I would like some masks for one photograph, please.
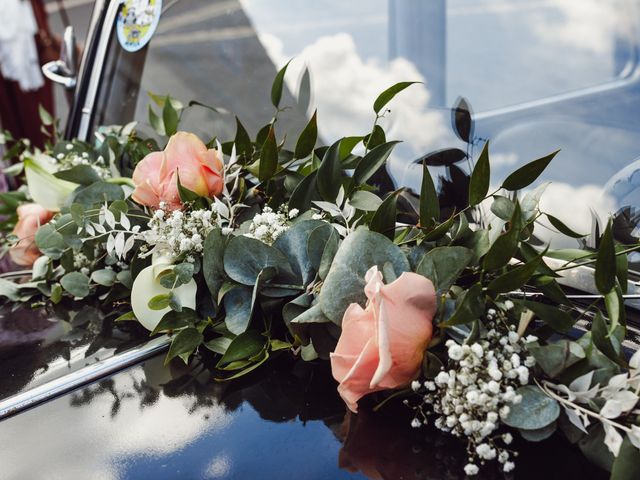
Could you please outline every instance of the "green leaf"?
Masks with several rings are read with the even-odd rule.
[[[454,223],[456,216],[455,211],[447,220],[441,223],[431,230],[428,230],[425,234],[424,241],[434,241],[438,240],[443,237],[450,230]]]
[[[339,247],[320,292],[319,300],[323,313],[333,322],[340,325],[345,309],[352,303],[358,303],[364,307],[366,300],[364,290],[365,282],[364,277],[369,268],[375,265],[381,270],[386,261],[390,261],[397,276],[410,269],[409,262],[401,249],[385,236],[360,227],[346,238]]]
[[[522,395],[522,401],[518,404],[512,404],[508,415],[502,419],[506,425],[523,430],[539,430],[546,427],[554,422],[558,417],[560,413],[560,407],[557,401],[547,396],[537,386],[529,385],[518,389],[517,394]]]
[[[598,311],[594,317],[591,329],[591,334],[594,345],[604,354],[610,359],[616,362],[620,362],[620,357],[611,341],[613,336],[610,336],[605,319],[602,314]]]
[[[62,234],[51,224],[46,224],[38,228],[35,235],[35,242],[37,247],[47,256],[54,259],[59,259],[61,256],[63,251],[66,250],[67,246]]]
[[[39,116],[41,121],[44,126],[48,126],[53,125],[54,121],[54,119],[52,115],[40,104],[38,104],[38,110]]]
[[[616,258],[614,242],[612,230],[612,221],[609,220],[606,228],[601,238],[595,266],[595,280],[596,286],[599,292],[604,295],[611,291],[615,283],[616,277]]]
[[[289,205],[290,209],[296,208],[303,212],[308,211],[311,207],[313,201],[320,200],[320,195],[317,188],[317,176],[318,172],[314,171],[302,179],[295,188],[289,200]]]
[[[232,339],[227,337],[220,337],[210,340],[203,345],[210,350],[214,352],[219,354],[224,355],[228,349],[229,345],[232,343]]]
[[[224,269],[224,261],[225,239],[221,232],[221,228],[216,228],[208,234],[203,247],[203,258],[202,269],[204,278],[209,291],[214,299],[217,299],[221,287],[224,282],[226,277]]]
[[[325,153],[318,169],[317,180],[317,187],[320,194],[324,200],[331,202],[335,201],[342,185],[342,168],[339,155],[340,142],[338,141],[330,146]]]
[[[299,159],[305,158],[311,154],[315,146],[318,132],[317,127],[317,109],[301,133],[297,141],[294,153],[294,158]]]
[[[585,236],[585,234],[580,234],[576,232],[567,226],[560,220],[554,216],[547,213],[546,215],[551,225],[555,228],[561,233],[570,237],[575,238],[581,238]]]
[[[279,70],[275,77],[272,85],[271,94],[271,100],[274,107],[278,108],[281,100],[283,90],[284,80],[285,75],[287,68],[291,61],[290,59],[281,70]]]
[[[223,298],[223,303],[225,310],[225,316],[224,320],[228,330],[235,334],[244,332],[250,324],[253,304],[252,289],[245,287],[240,287],[232,289],[225,294]]]
[[[172,136],[177,132],[179,120],[179,116],[177,111],[172,104],[171,99],[168,95],[163,107],[163,120],[164,128],[166,136]]]
[[[178,169],[177,180],[177,187],[180,199],[184,203],[194,202],[198,200],[202,196],[185,187],[182,183],[180,179],[179,171]]]
[[[188,358],[203,341],[203,335],[196,328],[190,327],[182,330],[174,337],[164,362],[166,366],[175,357],[180,356],[186,364],[188,360]]]
[[[0,295],[5,297],[12,301],[18,301],[20,289],[19,289],[18,285],[11,281],[1,278],[0,279]]]
[[[192,309],[185,307],[180,312],[172,310],[167,312],[162,318],[158,324],[151,333],[152,336],[158,333],[177,330],[188,327],[193,327],[198,318],[196,312]]]
[[[632,444],[628,436],[625,436],[618,455],[613,464],[610,480],[637,480],[640,476],[640,449]]]
[[[482,287],[480,283],[477,283],[473,285],[463,293],[456,303],[456,308],[451,317],[442,324],[443,327],[447,327],[470,323],[478,319],[484,312],[484,305]]]
[[[494,297],[499,294],[519,289],[529,281],[542,262],[544,252],[524,264],[511,269],[506,273],[492,280],[487,287],[488,293]]]
[[[397,198],[402,189],[400,189],[388,195],[374,214],[369,225],[370,230],[376,232],[383,234],[393,241],[396,223],[396,214]]]
[[[151,298],[148,302],[148,307],[152,310],[162,310],[169,307],[172,297],[171,292],[159,294]]]
[[[110,269],[102,269],[93,271],[90,278],[94,282],[100,285],[107,287],[111,287],[115,283],[116,277],[116,272]]]
[[[488,192],[490,181],[489,146],[489,141],[487,141],[473,170],[470,181],[469,190],[469,202],[470,206],[474,206],[480,203],[486,196]]]
[[[349,137],[345,137],[341,139],[340,144],[340,158],[344,161],[351,153],[357,144],[361,142],[364,137],[360,136],[351,136]]]
[[[610,292],[606,294],[604,299],[608,317],[610,321],[610,326],[609,331],[613,332],[618,325],[626,325],[626,319],[624,301],[618,288],[613,288]]]
[[[551,161],[559,151],[558,150],[546,156],[531,162],[518,169],[507,177],[503,183],[502,188],[512,191],[523,189],[535,181],[546,168]]]
[[[316,273],[316,269],[309,254],[309,247],[316,248],[315,255],[318,264],[322,253],[322,248],[330,236],[333,229],[328,223],[318,220],[303,220],[296,223],[279,236],[274,243],[273,247],[281,251],[287,258],[290,266],[302,285],[306,286],[312,282]],[[316,244],[310,244],[310,240],[313,233],[315,233]]]
[[[384,130],[381,126],[376,124],[373,129],[371,133],[363,137],[363,144],[368,151],[386,142],[386,135]]]
[[[473,256],[473,252],[467,248],[459,246],[434,247],[422,257],[417,266],[415,272],[431,280],[439,293],[446,293],[464,270],[471,260]]]
[[[89,277],[82,273],[78,272],[70,272],[63,276],[60,281],[61,286],[70,294],[77,298],[83,298],[89,295]]]
[[[619,246],[616,249],[616,275],[622,294],[627,294],[628,286],[628,259],[627,254],[619,254],[623,247]]]
[[[118,185],[105,182],[97,182],[90,185],[80,188],[74,192],[73,198],[73,202],[88,207],[97,204],[102,204],[106,202],[111,202],[124,199],[124,190]]]
[[[521,212],[519,204],[516,202],[515,208],[508,227],[507,231],[499,236],[493,244],[485,256],[483,264],[485,270],[496,270],[506,265],[516,252],[520,236],[521,228]]]
[[[493,213],[499,218],[506,221],[510,220],[513,214],[515,208],[515,204],[509,199],[503,196],[495,195],[492,204],[490,208],[492,213]]]
[[[424,228],[430,228],[440,219],[440,208],[438,196],[434,183],[426,163],[423,162],[423,172],[420,195],[419,216],[420,226]]]
[[[384,165],[396,144],[401,143],[397,141],[390,141],[377,146],[366,154],[359,163],[354,172],[353,179],[356,185],[364,184]]]
[[[235,337],[229,345],[225,353],[218,363],[218,366],[224,366],[237,361],[249,359],[259,354],[266,346],[267,340],[264,336],[257,332],[252,330],[249,330]]]
[[[268,267],[273,267],[277,269],[281,272],[290,272],[290,268],[286,257],[279,250],[256,239],[244,236],[236,236],[230,240],[224,253],[224,268],[228,276],[235,281],[244,285],[254,285],[259,274],[262,270]]]
[[[250,159],[253,148],[250,136],[244,127],[241,123],[238,117],[236,115],[236,133],[235,137],[234,142],[236,146],[238,154],[244,155],[248,159]]]
[[[130,321],[137,321],[137,319],[132,311],[129,311],[119,316],[114,320],[115,322]]]
[[[278,164],[278,150],[273,127],[268,130],[268,134],[260,152],[260,158],[258,178],[262,182],[271,178],[276,172]]]
[[[400,82],[395,84],[384,91],[377,97],[372,108],[377,115],[385,106],[390,101],[399,93],[411,85],[417,83],[423,83],[421,82],[417,82]]]
[[[561,339],[545,346],[541,346],[535,343],[528,344],[527,348],[531,354],[536,360],[536,364],[543,370],[545,374],[552,378],[556,378],[563,373],[570,367],[585,358],[586,354],[582,346],[575,342],[564,339]]]
[[[351,205],[357,209],[364,211],[375,211],[379,208],[382,203],[382,199],[373,193],[365,190],[357,190],[352,196],[349,201]]]
[[[545,427],[535,430],[519,430],[522,437],[526,440],[530,442],[540,442],[549,438],[556,432],[557,428],[557,422],[553,422]]]
[[[542,320],[555,331],[562,333],[568,333],[576,322],[568,313],[553,305],[537,302],[525,300],[522,305],[531,310]]]
[[[101,178],[96,171],[96,170],[89,165],[78,165],[68,170],[59,171],[53,174],[56,178],[77,184],[86,185],[96,182],[101,181]]]
[[[150,105],[148,107],[148,112],[149,122],[155,132],[162,136],[166,136],[165,128],[162,119],[158,116]]]

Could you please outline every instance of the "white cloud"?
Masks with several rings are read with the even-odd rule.
[[[574,186],[560,182],[552,182],[547,188],[540,199],[540,209],[558,218],[564,223],[578,233],[587,234],[591,232],[592,222],[592,209],[601,219],[605,219],[616,211],[616,201],[611,197],[605,194],[601,186],[590,184],[579,186]],[[536,235],[545,242],[550,242],[553,248],[576,247],[576,240],[559,235],[544,218],[539,222],[550,228],[537,227],[535,231]]]
[[[110,414],[114,399],[107,391],[92,399],[92,408],[69,408],[69,396],[62,397],[4,422],[0,434],[0,445],[15,444],[16,438],[28,440],[28,445],[24,445],[24,452],[38,452],[29,456],[29,463],[16,459],[6,462],[1,453],[2,479],[16,479],[27,478],[27,472],[42,471],[48,479],[88,478],[100,480],[113,480],[121,478],[126,459],[142,455],[159,458],[167,454],[181,449],[200,437],[213,431],[226,429],[233,423],[234,417],[225,407],[216,403],[197,413],[190,413],[190,406],[196,400],[185,396],[171,398],[161,393],[152,408],[141,408],[138,396],[134,394],[132,398],[122,398],[119,412],[112,418]],[[147,380],[151,384],[170,379],[166,376],[168,369],[162,366],[163,358],[161,356],[145,362],[144,374],[141,369],[131,370],[129,375],[122,373],[111,378],[117,383],[116,390],[121,393],[127,391],[134,393],[134,384]],[[69,452],[83,452],[88,450],[87,441],[95,442],[90,455],[73,455]],[[208,473],[221,472],[223,467],[222,459],[218,463]],[[25,425],[33,428],[36,415],[38,428],[27,435]],[[204,429],[202,417],[205,413],[209,418]],[[164,372],[153,371],[164,368]],[[64,441],[60,441],[62,431]],[[117,430],[118,436],[112,435]],[[102,414],[97,414],[102,408]]]
[[[318,108],[319,125],[320,133],[326,141],[331,142],[341,137],[370,131],[375,115],[372,108],[375,98],[388,87],[400,81],[424,81],[423,77],[412,63],[400,57],[384,64],[373,58],[364,59],[359,56],[354,39],[347,32],[321,37],[294,55],[295,59],[289,67],[286,78],[291,91],[297,93],[297,82],[306,64],[311,72],[313,106]],[[394,98],[388,106],[391,111],[381,122],[389,138],[399,138],[411,146],[411,154],[418,156],[450,139],[454,139],[441,112],[427,110],[430,98],[428,86],[423,83],[414,85]],[[268,54],[276,66],[280,67],[291,58],[284,55],[282,42],[272,34],[261,34],[260,39]]]
[[[615,35],[621,33],[630,34],[631,24],[630,19],[632,14],[628,0],[554,0],[552,9],[560,13],[559,17],[551,19],[543,13],[539,15],[539,21],[531,22],[539,36],[553,45],[557,48],[562,45],[589,51],[595,54],[610,54],[614,48]]]

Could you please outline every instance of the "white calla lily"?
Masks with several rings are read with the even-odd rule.
[[[35,203],[50,211],[60,211],[61,207],[64,206],[70,194],[75,190],[78,185],[74,183],[59,179],[53,175],[57,170],[55,162],[52,158],[38,152],[33,158],[28,158],[24,160],[24,166],[26,179],[29,193]]]
[[[160,310],[153,310],[148,306],[148,302],[155,296],[169,293],[171,290],[161,285],[160,280],[161,273],[169,269],[174,268],[167,257],[159,257],[153,264],[140,271],[133,284],[131,292],[131,303],[132,309],[138,321],[148,330],[153,331],[165,314],[170,311],[170,306]],[[183,307],[195,309],[196,305],[196,300],[197,284],[193,279],[188,283],[180,286],[173,289],[173,293],[178,299]]]

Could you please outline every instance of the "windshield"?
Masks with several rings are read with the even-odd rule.
[[[373,119],[372,102],[381,91],[399,81],[421,81],[395,98],[381,122],[389,138],[403,140],[389,160],[388,171],[395,184],[420,190],[421,166],[413,162],[429,152],[445,148],[467,148],[472,160],[455,164],[456,170],[433,166],[431,175],[439,177],[441,191],[458,172],[468,172],[485,139],[491,139],[492,182],[496,185],[513,169],[559,148],[561,152],[535,186],[550,182],[542,199],[542,209],[553,214],[579,233],[594,233],[610,214],[616,214],[616,237],[626,244],[636,239],[636,208],[640,203],[638,165],[640,120],[636,114],[640,89],[637,78],[638,2],[633,0],[437,0],[426,2],[395,0],[297,1],[294,8],[285,0],[178,0],[165,3],[161,23],[147,50],[133,55],[115,47],[119,68],[109,81],[118,88],[104,88],[102,105],[128,104],[128,108],[101,115],[102,123],[126,123],[134,117],[143,132],[153,136],[147,113],[154,100],[147,93],[169,94],[185,103],[194,100],[235,113],[252,135],[274,115],[269,96],[273,75],[290,60],[283,103],[289,108],[279,117],[278,126],[292,143],[314,109],[318,110],[321,141],[329,144],[345,133],[363,134],[370,130]],[[184,112],[182,126],[208,140],[215,136],[225,139],[235,136],[235,118],[199,106]],[[470,148],[453,133],[450,108],[463,96],[475,113],[475,143]],[[553,228],[545,223],[535,234],[555,247],[575,247],[576,241],[556,243]]]

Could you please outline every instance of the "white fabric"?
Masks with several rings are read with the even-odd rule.
[[[44,79],[41,72],[38,56],[35,37],[38,29],[30,0],[1,0],[2,20],[0,24],[0,71],[4,78],[17,81],[22,91],[36,90],[44,86]]]

